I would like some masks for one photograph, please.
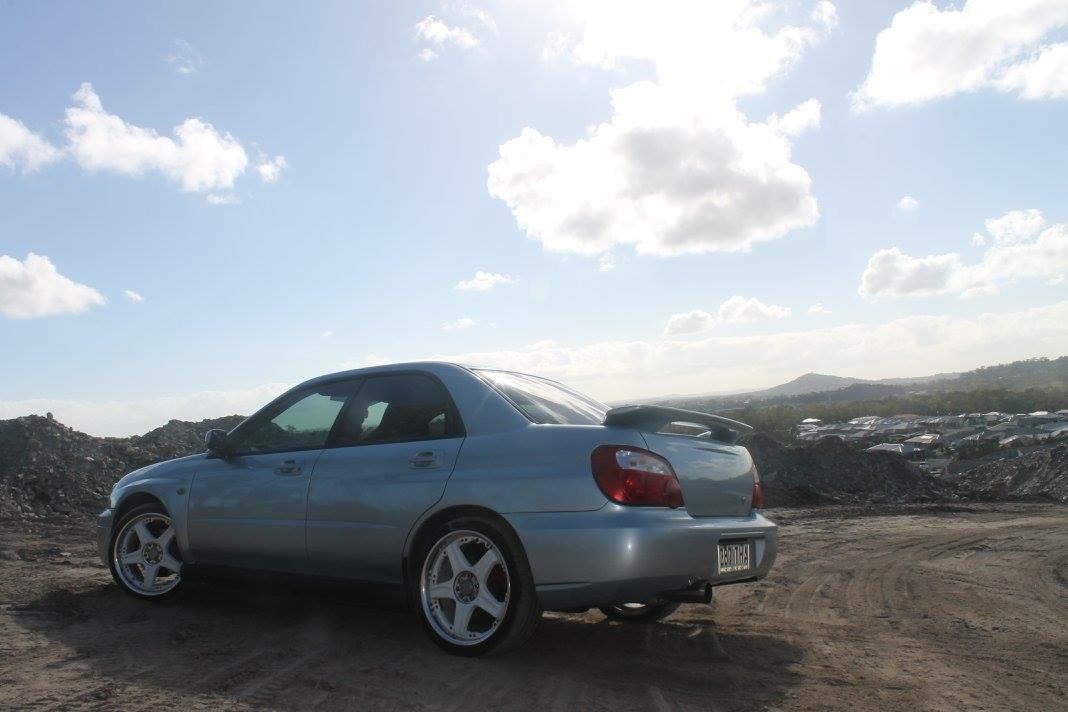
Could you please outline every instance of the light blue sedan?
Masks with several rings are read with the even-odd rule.
[[[431,639],[448,652],[471,656],[511,649],[531,636],[543,610],[581,611],[595,606],[619,620],[655,620],[670,614],[682,602],[710,602],[713,586],[757,580],[766,575],[776,558],[777,527],[761,515],[762,497],[758,475],[747,449],[734,443],[749,426],[717,416],[654,406],[609,408],[556,382],[529,375],[428,362],[359,369],[312,379],[286,392],[231,431],[206,433],[207,452],[149,466],[124,476],[115,486],[97,527],[100,553],[120,587],[140,599],[159,600],[177,595],[188,578],[231,571],[263,571],[382,585],[411,601]]]

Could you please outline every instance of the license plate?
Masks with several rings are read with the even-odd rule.
[[[724,543],[718,544],[718,573],[723,574],[751,570],[751,548],[748,542],[737,542],[735,543]]]

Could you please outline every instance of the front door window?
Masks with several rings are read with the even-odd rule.
[[[323,448],[340,411],[354,390],[355,382],[347,381],[313,387],[296,393],[279,404],[258,423],[252,424],[248,431],[239,433],[235,445],[236,454],[247,454],[294,451]]]

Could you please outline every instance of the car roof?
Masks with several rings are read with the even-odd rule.
[[[437,374],[459,371],[470,371],[469,367],[457,363],[427,360],[384,364],[378,364],[321,375],[302,382],[298,387],[310,385],[317,383],[352,377],[357,377],[387,372],[406,371],[425,371]]]

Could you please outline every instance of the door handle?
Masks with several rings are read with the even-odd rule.
[[[281,462],[281,465],[275,468],[274,473],[280,475],[299,475],[302,473],[302,469],[296,461],[292,459]]]
[[[410,468],[429,469],[440,467],[442,463],[442,459],[439,451],[432,450],[418,452],[412,455],[408,460]]]

